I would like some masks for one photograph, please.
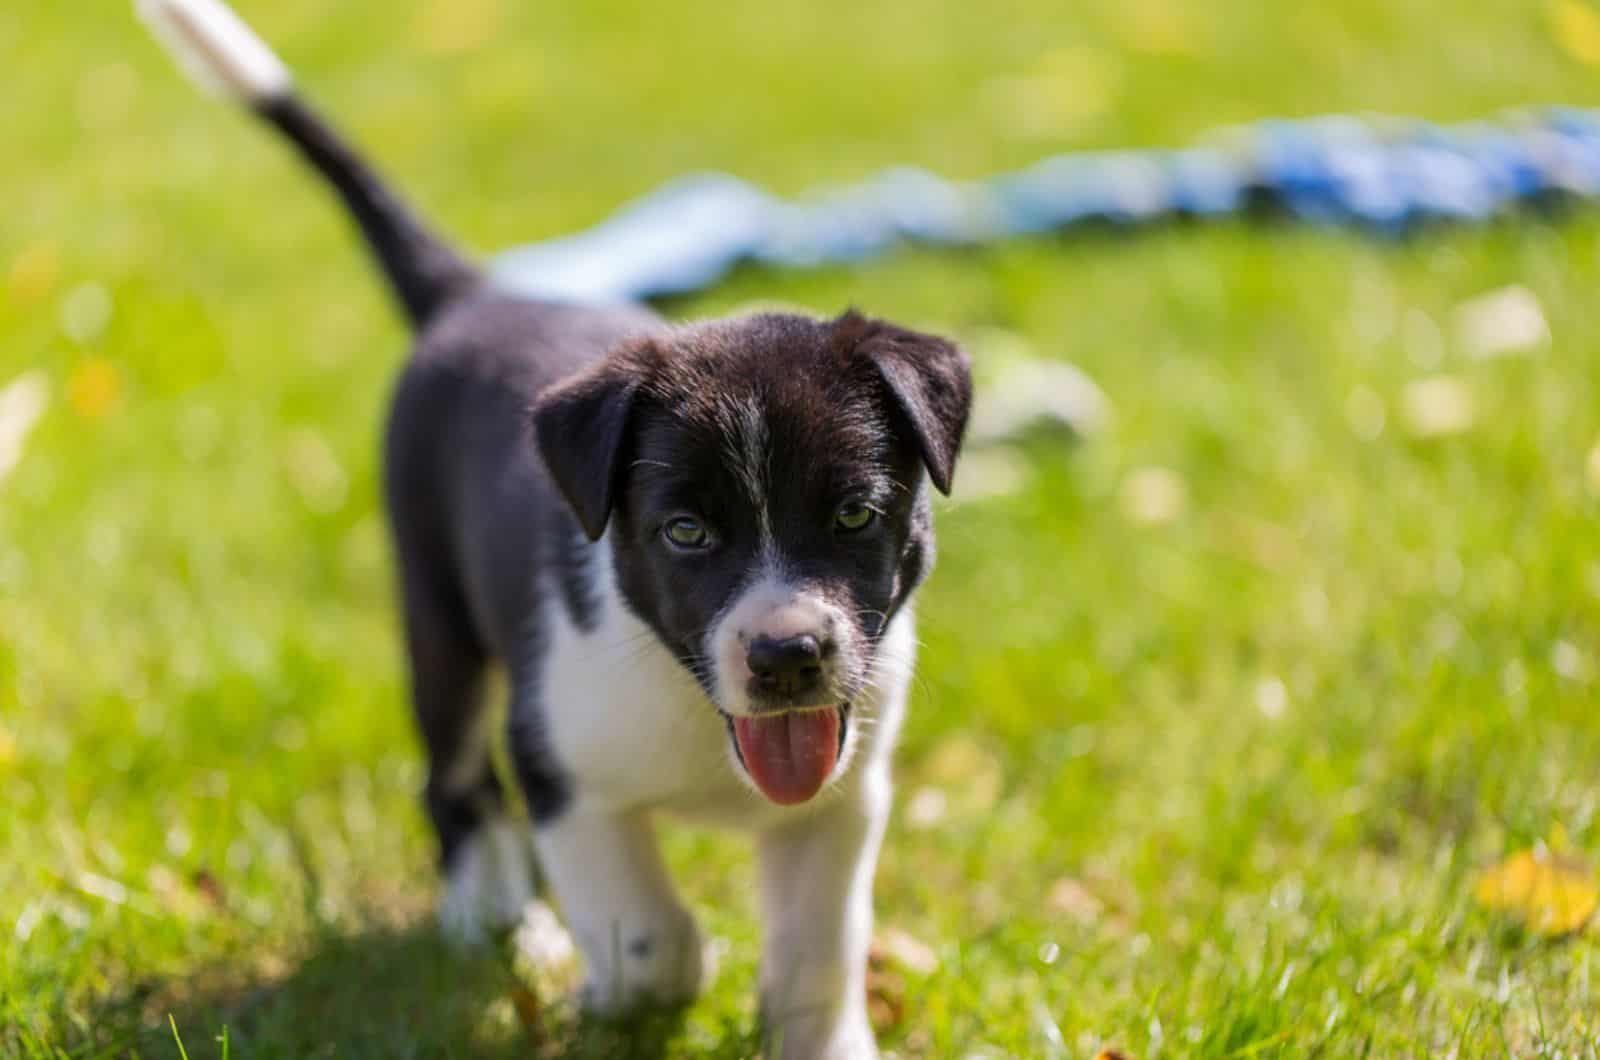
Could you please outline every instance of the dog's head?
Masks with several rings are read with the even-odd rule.
[[[762,792],[779,804],[806,801],[842,767],[852,706],[872,685],[881,636],[931,564],[933,545],[924,472],[947,493],[972,397],[968,359],[948,341],[849,313],[832,322],[774,313],[705,323],[636,341],[544,395],[535,411],[536,434],[545,463],[591,541],[609,529],[620,594],[691,672],[726,719],[739,761]]]

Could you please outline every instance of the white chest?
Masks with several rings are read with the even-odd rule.
[[[541,686],[547,738],[562,767],[574,777],[577,798],[588,804],[609,809],[715,807],[719,804],[736,814],[754,801],[737,774],[723,720],[687,671],[658,640],[653,631],[625,608],[606,576],[599,591],[598,623],[588,632],[574,626],[562,606],[547,608],[548,634]]]

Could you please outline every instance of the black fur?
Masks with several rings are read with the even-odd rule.
[[[422,326],[444,304],[482,281],[478,270],[426,227],[359,156],[301,100],[291,94],[269,100],[258,106],[258,112],[298,147],[304,157],[333,185],[358,224],[414,326]]]

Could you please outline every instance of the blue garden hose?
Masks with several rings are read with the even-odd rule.
[[[707,174],[679,179],[623,207],[610,219],[575,235],[513,249],[497,257],[492,271],[501,287],[531,295],[589,301],[634,300],[705,289],[743,260],[793,269],[863,261],[905,241],[937,245],[972,245],[1097,223],[1129,227],[1176,217],[1210,218],[1271,209],[1310,223],[1351,226],[1400,235],[1426,222],[1482,222],[1533,201],[1600,197],[1600,111],[1550,109],[1506,116],[1499,121],[1443,126],[1412,119],[1334,116],[1298,121],[1269,120],[1217,139],[1219,144],[1172,150],[1067,153],[1046,159],[1023,170],[972,183],[953,182],[914,167],[890,169],[859,185],[788,202],[731,175]]]

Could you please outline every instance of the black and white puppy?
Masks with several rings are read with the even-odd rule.
[[[702,982],[702,947],[690,915],[668,881],[652,829],[658,813],[736,826],[756,836],[765,920],[761,1000],[773,1040],[785,1058],[875,1056],[863,1001],[873,876],[890,804],[890,754],[902,717],[915,645],[909,601],[933,559],[927,478],[947,492],[971,401],[967,359],[951,342],[850,313],[831,321],[775,312],[671,327],[642,307],[595,307],[534,301],[497,292],[476,268],[418,222],[358,157],[295,96],[285,66],[220,0],[139,0],[146,18],[189,70],[272,122],[334,186],[362,229],[418,335],[393,401],[385,443],[385,486],[397,555],[416,716],[431,759],[425,800],[442,845],[445,926],[466,937],[515,920],[531,897],[535,858],[586,961],[585,1003],[598,1010],[693,997]],[[509,675],[509,751],[535,822],[531,844],[509,819],[492,761],[484,678],[494,664]]]

